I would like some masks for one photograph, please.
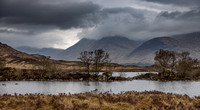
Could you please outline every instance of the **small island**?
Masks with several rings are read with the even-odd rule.
[[[139,79],[152,80],[171,81],[175,81],[179,80],[183,81],[194,80],[192,81],[200,80],[200,68],[199,63],[197,59],[194,59],[189,56],[191,54],[188,52],[183,52],[181,53],[173,51],[165,50],[161,49],[155,53],[156,55],[154,59],[156,61],[154,65],[151,66],[153,70],[157,71],[158,73],[159,74],[151,73],[143,74],[135,77],[132,79]]]

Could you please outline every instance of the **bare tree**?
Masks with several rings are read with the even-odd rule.
[[[39,60],[40,62],[41,68],[42,70],[46,70],[50,69],[51,64],[50,61],[50,56],[41,56],[43,57]]]
[[[163,69],[163,74],[165,72],[167,68],[171,69],[169,70],[173,72],[173,70],[177,62],[177,53],[173,51],[171,51],[160,49],[162,50],[156,51],[155,55],[156,54],[155,58],[153,59],[157,62],[156,63],[163,67],[164,71]]]
[[[94,52],[93,51],[89,52],[88,51],[84,51],[80,53],[80,57],[78,59],[82,61],[80,62],[83,62],[86,67],[88,75],[90,72],[90,65],[92,64],[93,60],[93,54]]]
[[[104,51],[105,50],[99,49],[97,50],[95,50],[94,53],[94,62],[95,70],[96,74],[100,74],[99,73],[104,64],[108,63],[109,61],[109,54]]]
[[[198,60],[196,59],[192,59],[189,55],[191,54],[188,52],[183,52],[178,54],[179,56],[178,65],[177,63],[176,69],[180,75],[185,76],[186,74],[186,72],[190,71],[193,69],[191,68],[198,64]]]
[[[112,71],[113,68],[112,67],[111,60],[109,58],[106,62],[105,67],[106,65],[105,71],[111,73],[112,73],[113,69]]]
[[[5,59],[2,57],[0,57],[0,68],[4,68],[5,66]]]
[[[92,52],[84,51],[79,54],[81,55],[78,59],[82,61],[80,62],[83,62],[87,69],[88,75],[90,71],[90,65],[93,65],[94,67],[94,71],[95,69],[96,74],[99,74],[100,71],[104,65],[105,64],[110,63],[111,60],[109,58],[109,54],[102,50],[103,49],[97,49],[99,50],[91,51]]]
[[[50,57],[51,56],[42,56],[41,60],[40,58],[40,62],[41,70],[42,70],[40,76],[42,78],[48,77],[49,78],[55,78],[56,76],[57,74],[58,76],[58,66],[55,61],[51,60]]]

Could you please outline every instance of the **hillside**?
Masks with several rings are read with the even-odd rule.
[[[52,56],[50,57],[54,59],[57,54],[63,51],[63,49],[49,48],[40,48],[42,49],[31,47],[26,46],[23,46],[15,48],[16,50],[30,54],[38,54],[48,56]]]
[[[85,38],[81,40],[76,44],[60,53],[59,55],[58,53],[57,59],[62,59],[72,61],[76,61],[80,54],[80,52],[85,51],[90,51],[98,49],[102,49],[109,53],[113,62],[120,63],[123,59],[130,51],[134,49],[141,44],[139,43],[141,42],[137,42],[124,37],[116,36],[114,37],[106,37],[99,40],[85,39]]]
[[[77,59],[80,54],[80,52],[84,50],[85,51],[89,51],[92,46],[96,41],[95,40],[87,39],[83,38],[85,39],[80,40],[79,42],[65,50],[57,54],[56,59],[67,60],[72,61],[76,61]]]
[[[158,49],[162,49],[173,50],[179,46],[179,41],[176,40],[176,39],[168,37],[160,37],[156,38],[149,40],[145,42],[137,48],[132,51],[127,57],[127,62],[132,63],[128,61],[133,61],[134,63],[149,64],[153,63],[154,61],[154,55],[155,51],[160,50]]]
[[[0,44],[0,57],[1,57],[6,60],[5,61],[6,67],[11,67],[19,69],[36,69],[41,66],[41,61],[40,63],[41,59],[42,61],[43,55],[35,54],[31,55],[23,52],[21,52],[5,44],[1,43]],[[61,61],[53,60],[49,59],[49,63],[54,64],[58,65],[57,66],[57,68],[61,69],[70,70],[73,68],[80,68],[78,64],[79,64],[79,62],[69,61]]]
[[[195,58],[200,59],[200,32],[196,32],[194,33],[184,34],[171,36],[169,37],[160,37],[149,40],[145,42],[140,46],[132,51],[128,56],[125,62],[129,62],[139,63],[150,64],[154,63],[154,59],[153,61],[155,55],[155,51],[159,50],[160,49],[164,49],[178,51],[186,51],[190,52],[192,57]]]
[[[6,66],[10,67],[23,68],[33,68],[35,65],[36,63],[37,65],[40,58],[35,56],[30,55],[16,50],[11,47],[5,44],[1,43],[0,44],[0,56],[4,58],[5,60]]]
[[[193,33],[185,34],[177,36],[174,37],[180,42],[180,45],[181,43],[179,50],[184,51],[189,51],[194,58],[196,58],[200,59],[200,32],[195,32]]]

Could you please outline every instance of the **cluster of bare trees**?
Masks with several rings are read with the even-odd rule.
[[[156,64],[160,65],[163,69],[162,73],[165,73],[166,71],[170,71],[170,73],[174,73],[177,72],[183,75],[187,73],[185,72],[191,71],[192,67],[193,67],[198,64],[198,60],[196,59],[194,59],[190,57],[190,53],[188,52],[181,52],[181,53],[173,51],[166,50],[160,49],[162,50],[156,51],[156,55],[154,59],[156,62]]]
[[[58,68],[54,61],[50,59],[50,56],[42,56],[40,60],[39,61],[40,66],[39,69],[42,70],[41,73],[41,77],[45,74],[49,76],[50,77],[54,77],[56,75],[56,71],[57,73],[59,69]]]
[[[80,53],[80,57],[77,59],[81,60],[86,67],[88,75],[90,72],[90,68],[91,68],[90,66],[92,65],[96,74],[100,74],[99,73],[104,65],[110,63],[111,61],[109,58],[109,54],[104,51],[105,50],[100,49],[93,51],[84,51]]]

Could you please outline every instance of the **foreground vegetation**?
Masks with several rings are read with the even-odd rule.
[[[30,94],[22,95],[6,95],[0,96],[0,108],[5,110],[12,109],[22,110],[27,109],[25,110],[40,109],[45,109],[52,110],[50,109],[62,110],[66,109],[73,110],[81,109],[86,110],[101,110],[105,109],[111,110],[109,109],[115,110],[124,109],[128,110],[139,109],[157,109],[161,110],[166,109],[170,109],[174,110],[177,109],[181,110],[182,109],[186,109],[195,110],[200,109],[200,97],[198,97],[192,98],[186,95],[182,96],[183,95],[167,94],[160,92],[154,91],[152,92],[128,92],[120,94],[98,93],[100,94],[90,93],[71,94],[67,95],[63,94],[55,95]]]

